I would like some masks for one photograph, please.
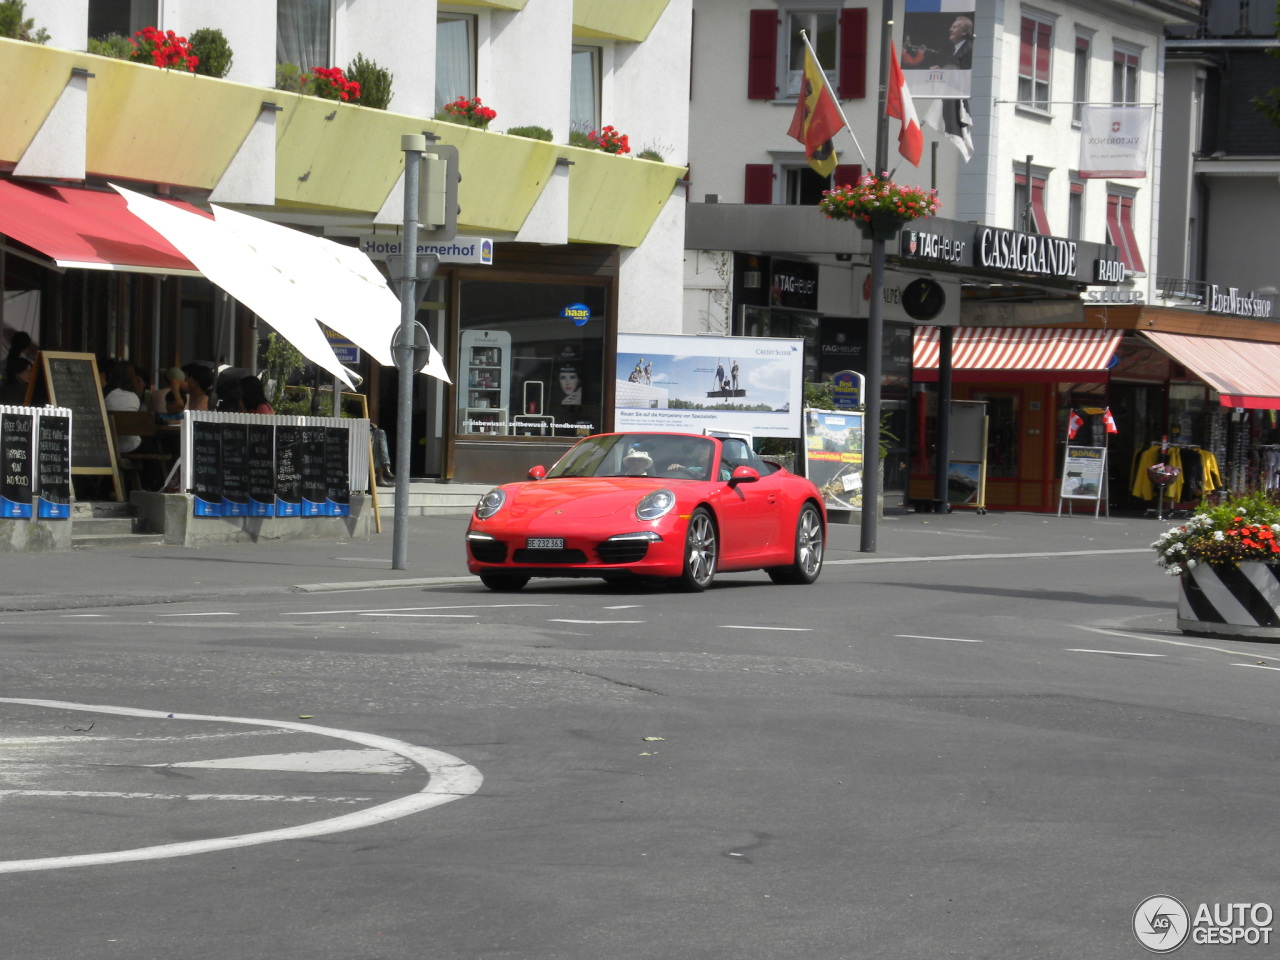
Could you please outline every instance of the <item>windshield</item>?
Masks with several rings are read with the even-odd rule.
[[[616,476],[657,477],[673,479],[710,480],[716,459],[716,443],[709,438],[685,435],[628,433],[596,436],[581,441],[550,469],[546,477],[612,477]]]

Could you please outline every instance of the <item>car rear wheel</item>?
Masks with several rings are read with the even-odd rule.
[[[529,581],[530,577],[521,575],[509,574],[481,574],[480,579],[483,585],[496,592],[513,592],[521,590]]]
[[[715,526],[709,511],[699,506],[693,513],[687,527],[683,569],[679,582],[683,589],[696,592],[705,590],[714,578],[718,552],[718,542]]]
[[[811,503],[807,503],[802,507],[797,523],[795,536],[794,559],[789,566],[772,568],[767,571],[771,579],[776,583],[809,584],[816,581],[822,569],[824,550],[824,534],[821,517],[816,507]]]

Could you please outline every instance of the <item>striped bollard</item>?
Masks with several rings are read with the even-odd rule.
[[[1201,563],[1179,577],[1179,589],[1177,626],[1183,633],[1249,637],[1280,640],[1280,563],[1241,562],[1237,564],[1215,564]]]

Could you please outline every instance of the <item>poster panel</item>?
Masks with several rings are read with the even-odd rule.
[[[982,461],[950,461],[948,465],[947,484],[948,503],[958,505],[977,505],[982,503],[983,466]]]
[[[615,430],[703,432],[709,430],[750,434],[756,437],[801,437],[804,340],[793,339],[618,334],[614,420]]]
[[[806,476],[821,490],[827,510],[862,511],[863,444],[864,440],[863,413],[808,409],[804,411]]]
[[[1149,106],[1107,106],[1086,104],[1081,109],[1080,156],[1078,176],[1082,179],[1146,179],[1154,108]]]
[[[906,0],[900,56],[900,63],[907,86],[913,98],[966,98],[970,96],[974,36],[975,0]]]
[[[1099,500],[1103,493],[1106,464],[1106,447],[1079,446],[1068,444],[1066,448],[1060,497],[1064,499],[1089,500],[1094,501]]]

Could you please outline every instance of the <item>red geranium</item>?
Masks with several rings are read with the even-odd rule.
[[[131,40],[134,50],[129,59],[136,62],[149,62],[158,67],[167,69],[177,67],[193,73],[199,61],[187,39],[177,35],[173,30],[161,31],[151,25],[137,32]]]
[[[491,121],[498,115],[494,109],[484,106],[480,97],[468,98],[462,95],[455,100],[446,104],[437,115],[437,119],[468,125],[481,129],[486,129]]]
[[[347,78],[341,68],[314,68],[310,71],[312,79],[312,92],[317,96],[325,99],[347,101],[360,98],[360,84]]]
[[[599,149],[605,152],[621,155],[631,152],[628,136],[620,133],[611,124],[598,131],[592,130],[588,135],[588,139]]]

